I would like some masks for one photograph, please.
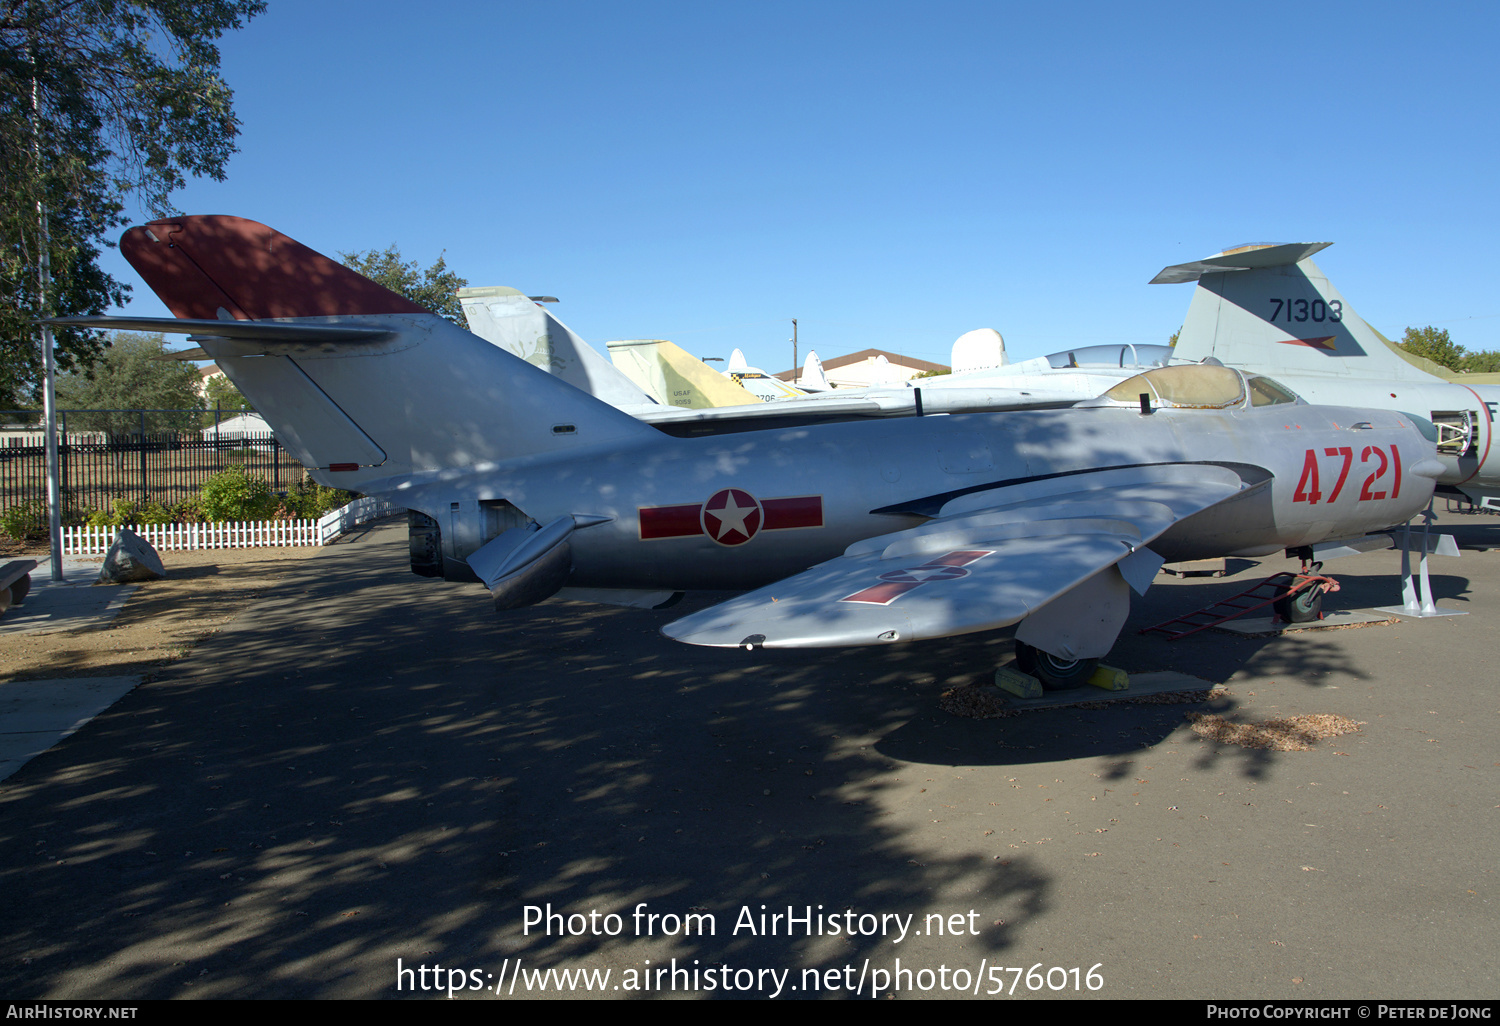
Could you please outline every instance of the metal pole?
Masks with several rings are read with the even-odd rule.
[[[70,448],[66,426],[66,411],[59,411],[59,433],[60,469],[59,479],[61,484],[67,481],[70,467],[69,457],[70,453]]]
[[[47,491],[49,512],[50,578],[53,582],[63,582],[61,521],[60,470],[55,389],[55,366],[52,331],[49,325],[43,325],[42,342],[44,357],[44,410],[46,439]],[[40,276],[44,297],[49,278],[49,262],[44,248]]]
[[[47,490],[49,512],[50,578],[55,582],[63,581],[60,494],[60,468],[56,415],[54,338],[50,324],[42,324],[41,339],[44,368],[44,386],[43,393],[48,483]],[[34,160],[34,169],[38,182],[37,207],[39,234],[38,289],[38,315],[45,319],[49,311],[48,296],[50,285],[50,236],[41,186],[39,130],[39,101],[33,50],[32,100]]]
[[[799,381],[799,373],[800,369],[798,351],[798,323],[796,318],[792,318],[793,334],[792,341],[794,350],[793,371],[793,385]]]

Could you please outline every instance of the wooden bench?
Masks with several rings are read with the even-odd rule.
[[[0,616],[11,606],[21,604],[30,589],[30,574],[38,565],[35,560],[15,560],[0,567]]]

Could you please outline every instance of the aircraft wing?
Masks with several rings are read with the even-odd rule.
[[[1146,547],[1176,523],[1256,485],[1229,468],[1214,465],[1176,464],[1104,470],[964,494],[946,502],[938,516],[921,526],[855,543],[841,556],[783,580],[668,624],[662,633],[695,645],[781,648],[856,645],[935,638],[997,628],[1016,623],[1099,572],[1115,565],[1135,590],[1143,593],[1163,561]]]

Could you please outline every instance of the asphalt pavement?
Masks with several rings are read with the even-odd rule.
[[[1177,642],[1135,636],[1134,629],[1207,604],[1289,564],[1279,558],[1221,580],[1163,578],[1137,606],[1111,661],[1130,672],[1178,671],[1228,687],[1220,697],[1191,705],[1110,703],[967,720],[941,710],[944,690],[990,679],[1012,650],[1003,632],[876,649],[752,653],[692,648],[664,639],[657,629],[710,596],[661,613],[556,602],[497,616],[480,588],[412,577],[403,526],[376,526],[298,565],[282,587],[0,785],[0,992],[9,998],[295,998],[460,997],[825,996],[1064,998],[1494,998],[1499,995],[1496,856],[1500,771],[1492,661],[1500,595],[1500,516],[1453,517],[1463,556],[1431,562],[1438,601],[1471,615],[1254,638],[1209,631]],[[1189,729],[1192,710],[1252,721],[1324,712],[1361,722],[1361,730],[1286,753],[1205,741]],[[1400,602],[1397,553],[1381,551],[1328,564],[1344,586],[1330,606],[1358,610]]]

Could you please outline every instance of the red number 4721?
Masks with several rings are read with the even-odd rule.
[[[1330,503],[1336,502],[1343,489],[1353,462],[1354,448],[1347,446],[1324,448],[1322,457],[1336,460],[1336,482],[1325,500],[1321,491],[1319,457],[1315,449],[1306,450],[1302,473],[1293,497],[1293,502]],[[1389,498],[1399,498],[1402,474],[1402,466],[1398,446],[1391,445],[1388,458],[1386,450],[1378,446],[1365,446],[1359,459],[1363,467],[1373,461],[1377,464],[1365,479],[1358,501],[1382,500],[1388,497],[1383,483],[1388,470],[1393,472],[1389,490]]]

